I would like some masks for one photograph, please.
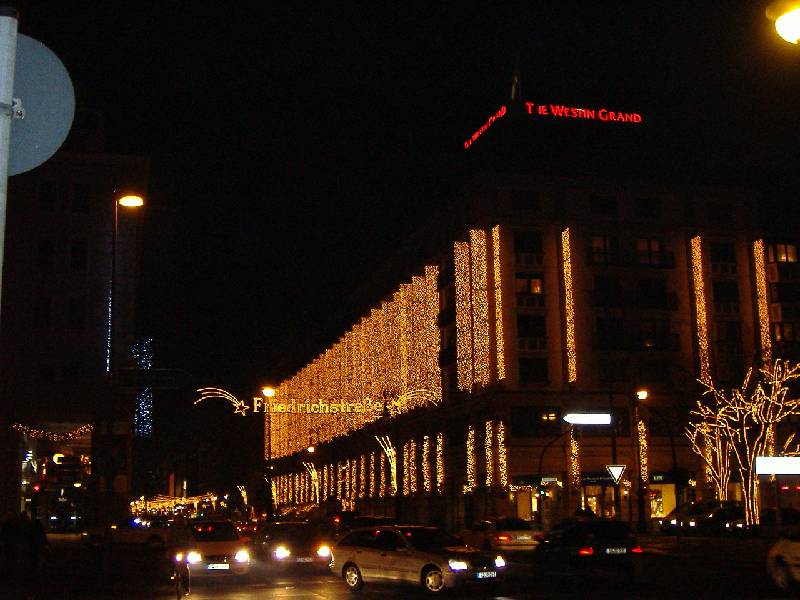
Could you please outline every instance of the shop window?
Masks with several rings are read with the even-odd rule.
[[[767,258],[769,263],[781,262],[796,263],[797,261],[797,246],[794,244],[780,244],[770,244],[768,247]]]

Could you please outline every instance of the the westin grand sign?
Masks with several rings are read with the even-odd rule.
[[[613,110],[606,108],[594,108],[570,106],[559,104],[537,104],[526,100],[523,105],[527,114],[535,118],[547,118],[589,120],[616,123],[641,124],[643,120],[641,114],[632,112],[625,112]],[[495,113],[489,117],[487,121],[464,142],[464,149],[468,148],[486,131],[498,120],[507,115],[507,107],[504,105]]]

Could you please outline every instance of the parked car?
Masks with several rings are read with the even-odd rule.
[[[531,551],[535,549],[538,543],[536,532],[529,522],[513,517],[498,517],[477,522],[474,526],[461,532],[461,537],[467,545],[486,550],[507,552],[520,551]]]
[[[170,539],[172,523],[167,519],[158,517],[154,518],[131,516],[131,517],[111,523],[108,527],[102,526],[91,528],[81,533],[81,538],[83,542],[97,546],[107,540],[113,544],[129,544],[146,545],[151,548],[155,549],[164,547]]]
[[[301,564],[327,568],[330,564],[333,539],[330,532],[321,531],[315,524],[304,522],[279,522],[266,523],[257,533],[254,543],[258,553],[272,566],[281,567],[293,564]]]
[[[342,577],[351,591],[359,591],[365,583],[382,582],[398,583],[403,582],[422,586],[427,591],[437,593],[449,588],[455,588],[468,582],[483,584],[496,581],[505,570],[505,561],[501,555],[484,552],[464,545],[455,537],[436,527],[414,525],[356,529],[345,535],[334,547],[331,568],[334,574]]]
[[[561,571],[586,573],[592,571],[634,577],[639,569],[638,559],[643,552],[632,533],[628,522],[606,519],[589,519],[571,518],[556,524],[543,537],[534,554],[534,565],[549,571]]]
[[[783,536],[769,549],[767,557],[767,570],[772,581],[776,587],[784,591],[788,591],[796,587],[800,578],[800,528],[796,528]]]
[[[777,535],[783,532],[794,530],[800,523],[800,513],[797,509],[786,507],[781,509],[781,522],[778,526],[777,519],[777,511],[775,507],[763,509],[760,514],[760,519],[758,528],[758,532],[767,535]],[[740,518],[730,521],[726,526],[726,532],[732,535],[737,535],[742,536],[757,532],[753,531],[748,531],[743,513]]]
[[[174,552],[173,557],[177,570],[188,572],[190,579],[199,576],[244,576],[249,572],[251,557],[247,546],[249,539],[241,537],[230,520],[215,519],[193,521],[188,526],[176,530]]]
[[[685,534],[696,534],[698,531],[698,526],[701,521],[708,518],[716,510],[725,507],[734,507],[741,506],[741,503],[733,501],[708,500],[697,502],[689,502],[677,507],[665,517],[658,519],[659,528],[662,532],[670,534],[680,533]]]

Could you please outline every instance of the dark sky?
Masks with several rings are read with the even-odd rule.
[[[151,156],[152,170],[139,328],[154,337],[157,366],[185,368],[195,374],[199,385],[217,385],[246,396],[309,361],[343,333],[366,300],[352,293],[420,221],[429,218],[437,199],[420,191],[438,164],[461,160],[463,140],[508,98],[514,64],[520,64],[523,97],[579,105],[611,105],[645,114],[664,167],[682,160],[721,165],[750,185],[797,178],[800,49],[776,39],[761,2],[533,2],[522,11],[506,6],[475,10],[460,4],[347,2],[308,4],[203,3],[166,1],[156,2],[21,2],[20,31],[42,41],[62,58],[76,84],[80,102],[106,111],[109,151]]]

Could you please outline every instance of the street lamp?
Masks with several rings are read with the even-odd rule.
[[[632,433],[636,438],[637,482],[637,507],[638,511],[637,524],[638,531],[644,533],[647,529],[645,514],[644,485],[642,467],[642,449],[639,431],[639,407],[638,403],[647,399],[649,392],[645,389],[640,389],[636,391],[636,403],[631,396],[631,400],[634,425]]]
[[[267,454],[267,473],[266,477],[268,502],[267,511],[268,518],[273,517],[273,506],[274,500],[272,492],[272,471],[271,432],[271,398],[275,397],[276,392],[274,388],[266,386],[261,389],[262,395],[267,399],[265,403],[265,409],[267,416],[266,420]]]
[[[769,19],[775,22],[775,27],[778,34],[786,41],[793,44],[800,42],[800,1],[794,0],[784,0],[771,3],[767,8],[766,14]]]

